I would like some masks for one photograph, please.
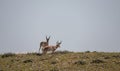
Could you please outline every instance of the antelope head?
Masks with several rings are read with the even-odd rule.
[[[60,47],[60,45],[62,42],[63,41],[58,42],[57,40],[56,45],[58,47]]]

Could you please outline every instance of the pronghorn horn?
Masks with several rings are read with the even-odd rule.
[[[46,38],[47,40],[47,35]]]
[[[55,42],[58,44],[59,42],[60,41]]]
[[[50,35],[48,38],[46,35],[46,39],[50,39]]]
[[[47,39],[50,39],[50,35],[49,38]]]

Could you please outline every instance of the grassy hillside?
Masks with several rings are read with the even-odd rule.
[[[9,53],[1,55],[0,56],[0,71],[120,71],[120,53],[112,53],[96,52],[79,52],[77,53],[64,51],[62,52],[57,52],[53,54],[49,54],[43,55],[35,53],[21,54],[15,54]]]

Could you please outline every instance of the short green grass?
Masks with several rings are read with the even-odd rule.
[[[58,52],[57,52],[53,54],[44,54],[44,55],[36,53],[19,54],[8,54],[10,53],[6,54],[0,55],[0,71],[120,71],[120,53],[116,53],[94,52],[76,52],[78,53],[65,51],[61,52],[60,51]]]

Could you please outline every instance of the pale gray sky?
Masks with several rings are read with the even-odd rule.
[[[45,40],[46,35],[51,36],[50,42],[51,46],[55,44],[57,40],[62,40],[63,42],[61,46],[62,47],[57,50],[62,50],[77,51],[81,52],[82,51],[88,51],[86,50],[93,51],[97,51],[116,52],[120,52],[120,0],[0,0],[0,53],[13,52],[31,52],[38,51],[40,41]]]

